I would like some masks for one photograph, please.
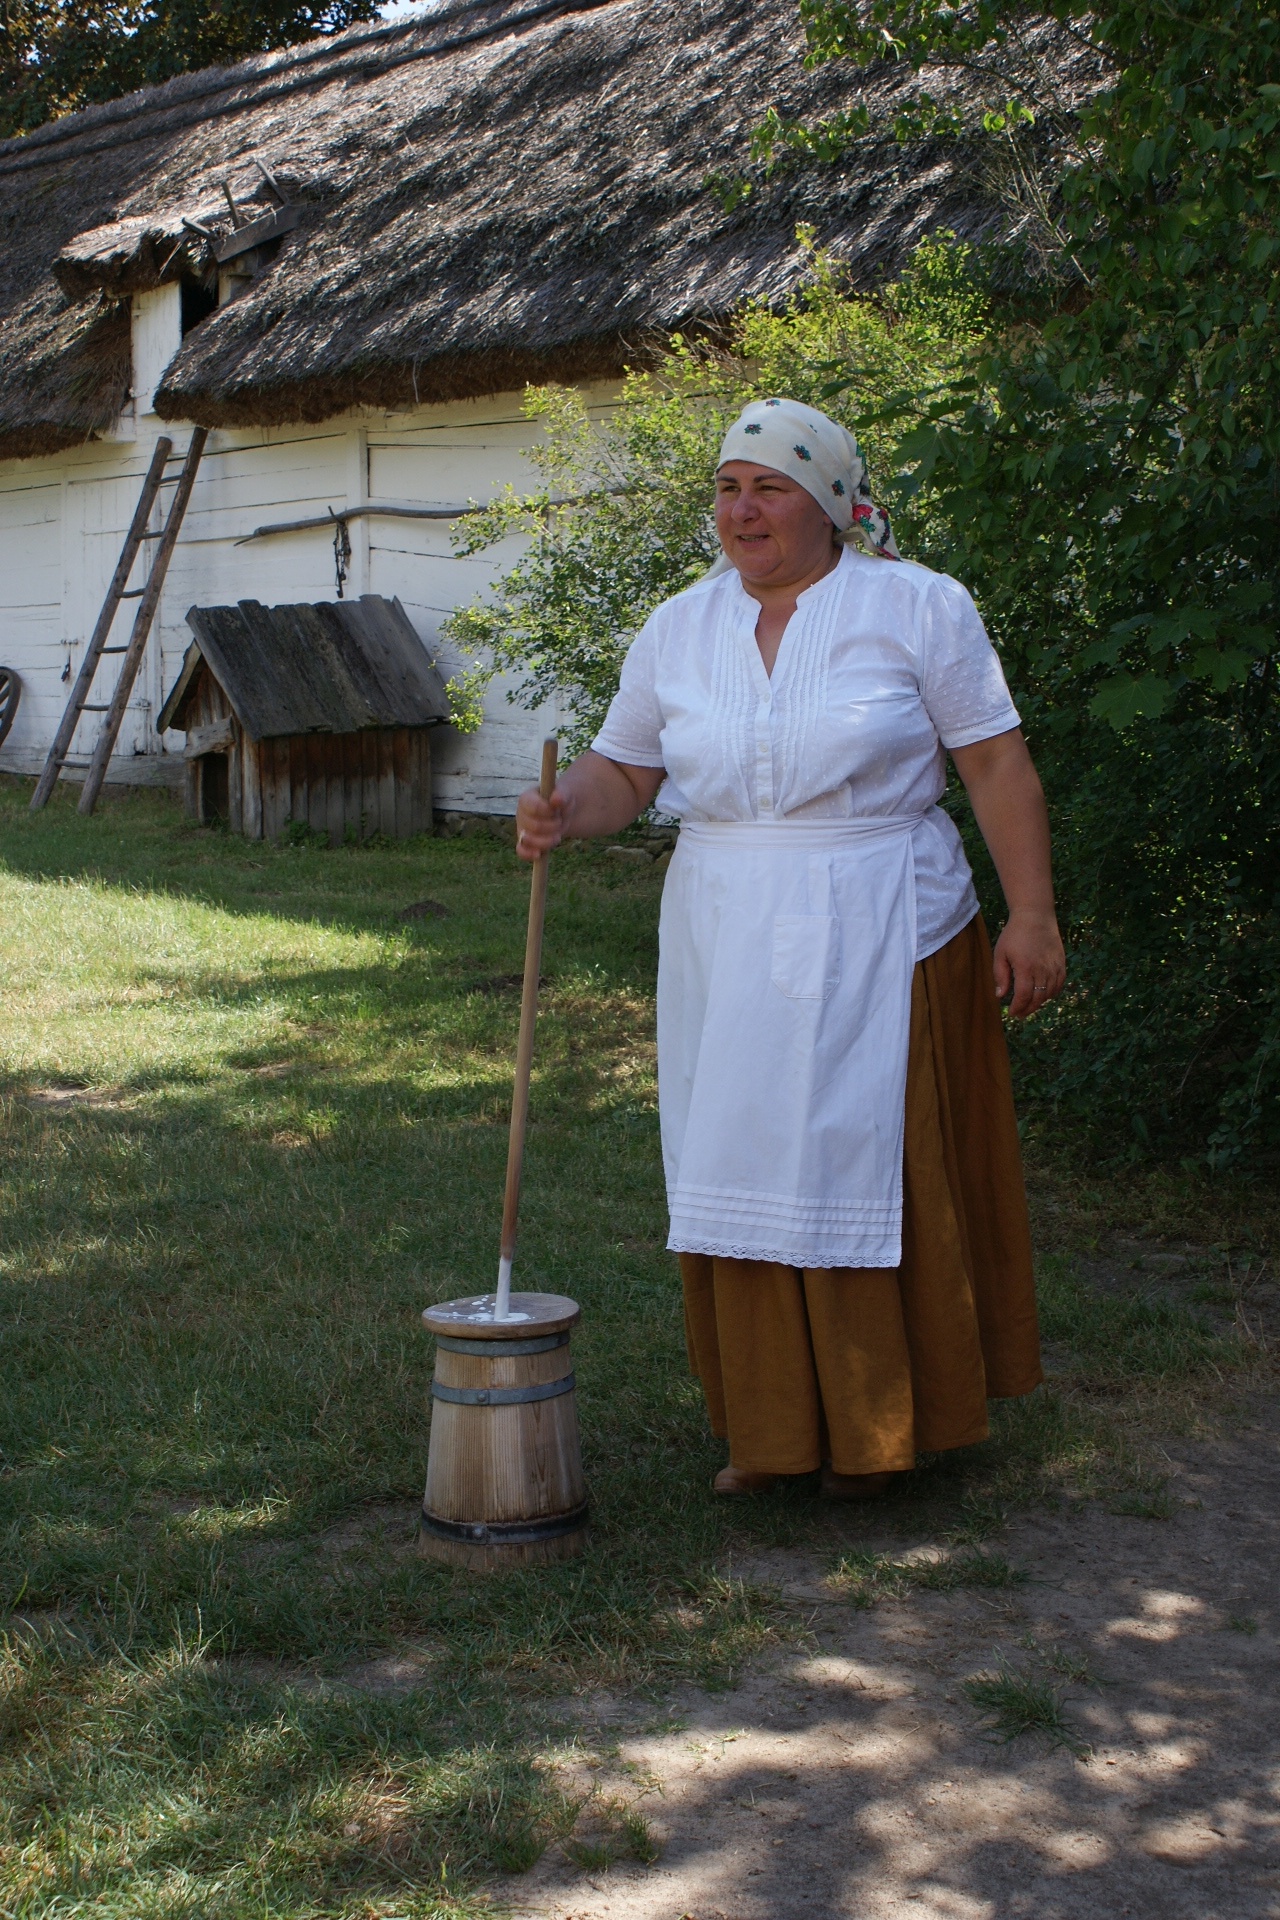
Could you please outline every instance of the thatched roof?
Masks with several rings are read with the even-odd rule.
[[[156,401],[160,414],[212,426],[320,419],[353,405],[395,407],[504,390],[532,378],[612,375],[653,331],[717,321],[749,296],[777,302],[794,286],[803,262],[794,231],[803,220],[869,284],[934,225],[973,233],[992,221],[942,153],[862,145],[831,165],[780,171],[730,212],[705,185],[708,172],[741,168],[750,133],[770,105],[789,118],[816,117],[913,84],[897,67],[862,77],[845,62],[805,72],[796,0],[462,0],[404,25],[367,29],[196,74],[70,116],[0,145],[0,455],[42,451],[90,436],[113,420],[128,394],[127,294],[183,274],[209,274],[231,231],[224,179],[246,218],[266,218],[285,201],[297,223],[245,293],[190,331]]]
[[[448,697],[442,681],[399,601],[366,594],[354,602],[286,605],[269,609],[252,600],[233,606],[191,609],[186,616],[195,636],[158,718],[159,729],[183,729],[201,665],[207,663],[245,732],[254,740],[313,732],[344,734],[371,728],[434,726],[448,717]]]

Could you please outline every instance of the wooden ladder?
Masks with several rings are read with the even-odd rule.
[[[84,816],[93,813],[141,662],[207,438],[207,430],[197,427],[193,432],[162,530],[147,532],[147,522],[161,486],[165,484],[164,469],[172,450],[172,441],[162,436],[157,440],[137,504],[112,580],[30,805],[32,813],[44,807],[66,761],[77,724],[85,712],[99,712],[105,715],[92,755],[78,809]],[[107,654],[124,655],[111,701],[94,705],[89,698],[100,661]],[[140,601],[128,644],[113,646],[106,644],[121,601],[136,597]],[[126,584],[142,544],[151,540],[159,541],[145,587],[129,590]]]

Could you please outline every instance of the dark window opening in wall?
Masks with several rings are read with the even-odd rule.
[[[183,338],[202,321],[217,309],[218,299],[216,283],[208,288],[201,280],[184,275],[180,283],[181,303],[181,333]]]
[[[211,824],[218,821],[225,822],[229,814],[229,762],[226,753],[210,753],[199,757],[200,777],[199,818],[202,823]]]

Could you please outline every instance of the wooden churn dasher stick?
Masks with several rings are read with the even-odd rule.
[[[511,1116],[500,1249],[499,1277],[494,1307],[494,1320],[510,1319],[511,1276],[516,1242],[533,1049],[538,1007],[539,984],[549,864],[549,855],[543,852],[533,861],[525,954],[520,1020]],[[550,799],[555,787],[558,756],[558,738],[550,737],[544,740],[539,788],[542,799]]]

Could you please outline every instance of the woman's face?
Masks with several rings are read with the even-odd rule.
[[[831,564],[835,525],[808,491],[782,473],[746,461],[732,460],[719,467],[716,478],[716,524],[723,551],[747,584],[783,587],[825,571]]]

